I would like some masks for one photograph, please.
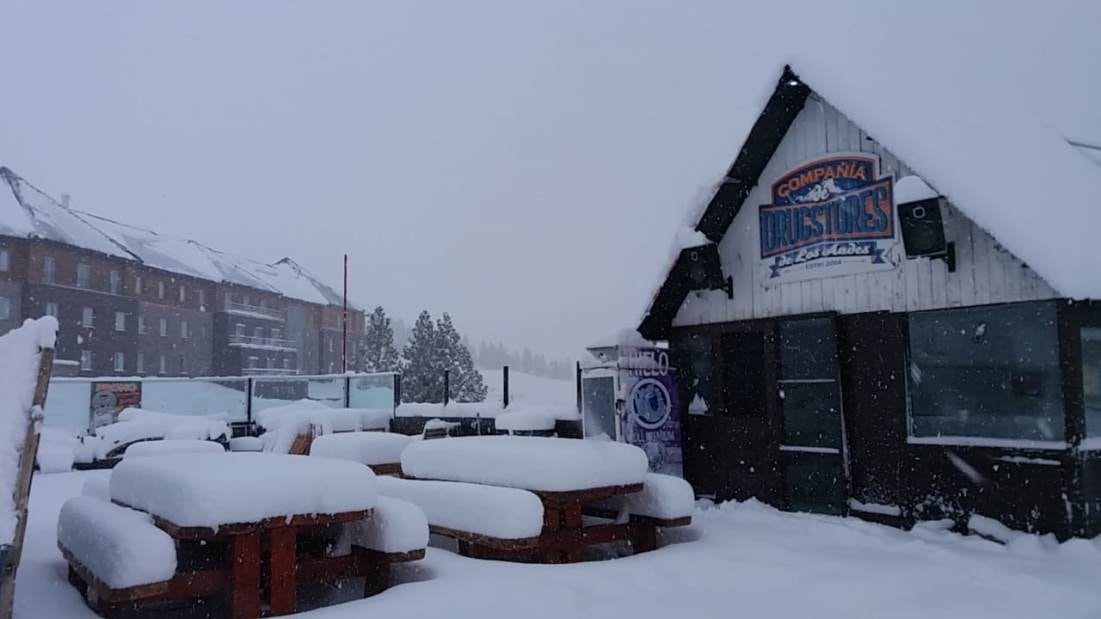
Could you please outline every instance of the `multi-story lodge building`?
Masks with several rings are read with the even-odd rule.
[[[79,363],[80,376],[133,375],[185,376],[332,373],[342,371],[343,296],[287,257],[271,265],[214,250],[195,241],[175,239],[70,208],[67,196],[57,201],[10,170],[0,166],[0,334],[20,324],[26,318],[53,314],[61,325],[57,343],[57,359]],[[365,326],[364,310],[348,303],[348,370],[355,370]]]

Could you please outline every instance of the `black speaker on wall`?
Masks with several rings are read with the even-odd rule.
[[[955,259],[954,244],[946,241],[942,212],[944,200],[939,197],[898,204],[899,218],[904,247],[908,258],[926,257],[931,258],[943,258],[948,265],[949,271],[955,271]]]
[[[900,225],[907,257],[932,257],[944,255],[947,249],[941,210],[941,198],[932,198],[923,200],[898,204]]]

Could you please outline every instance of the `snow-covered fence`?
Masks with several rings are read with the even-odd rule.
[[[0,617],[11,618],[16,574],[21,556],[28,515],[28,501],[41,428],[42,412],[48,391],[58,322],[52,316],[28,321],[0,338],[0,502],[11,496],[11,505],[0,505],[0,613]]]
[[[261,411],[305,400],[309,400],[331,408],[350,408],[393,409],[399,396],[400,376],[394,373],[293,376],[201,377],[191,378],[135,377],[56,378],[51,381],[51,399],[44,423],[47,427],[75,434],[94,433],[93,395],[98,385],[104,383],[127,383],[131,388],[131,396],[139,401],[125,404],[181,415],[204,416],[220,415],[232,424],[251,424]],[[120,399],[116,413],[124,407]]]

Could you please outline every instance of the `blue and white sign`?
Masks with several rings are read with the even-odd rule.
[[[683,459],[680,414],[677,401],[676,374],[669,362],[668,350],[653,348],[636,348],[621,356],[623,391],[626,395],[625,410],[621,426],[624,441],[638,446],[646,452],[651,471],[683,477]]]
[[[833,155],[802,164],[780,177],[771,187],[771,204],[759,206],[760,256],[767,271],[763,279],[766,285],[845,275],[894,267],[892,250],[897,246],[897,229],[893,195],[893,177],[879,178],[878,159],[864,153]]]

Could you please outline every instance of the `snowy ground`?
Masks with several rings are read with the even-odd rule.
[[[577,617],[731,617],[923,619],[946,617],[1003,619],[1053,617],[1068,619],[1101,617],[1101,589],[1096,582],[1101,569],[1101,541],[1075,540],[1062,545],[1018,544],[1012,551],[992,542],[931,529],[906,532],[853,520],[783,513],[751,503],[731,504],[696,512],[694,525],[655,553],[570,566],[521,565],[468,559],[431,547],[425,561],[401,567],[398,576],[405,582],[378,596],[299,615],[313,619],[460,617],[526,619]],[[18,580],[15,616],[20,619],[94,617],[64,577],[64,564],[56,548],[55,525],[60,506],[67,497],[78,494],[85,477],[96,471],[36,476],[33,487],[27,543]]]

